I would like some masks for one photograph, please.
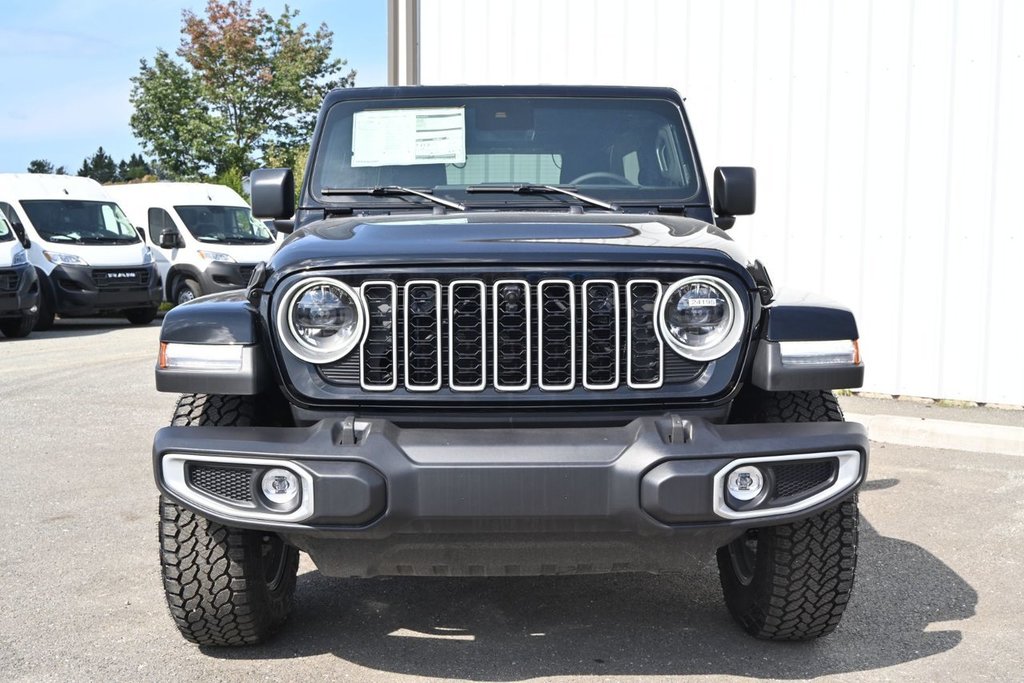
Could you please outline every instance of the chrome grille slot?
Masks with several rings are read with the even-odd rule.
[[[441,292],[441,285],[435,281],[416,280],[406,283],[404,290],[405,364],[405,385],[409,391],[432,391],[440,388],[442,375],[441,358],[442,335],[441,324],[442,303]]]
[[[449,283],[449,328],[448,332],[449,354],[449,386],[454,391],[481,391],[486,385],[487,349],[486,336],[486,287],[483,282],[460,280]]]
[[[614,389],[619,386],[620,360],[619,288],[617,282],[610,280],[591,280],[583,284],[583,297],[584,335],[582,347],[583,357],[583,383],[585,388],[593,390]]]
[[[369,281],[362,285],[362,294],[367,312],[367,327],[366,336],[360,347],[360,382],[365,389],[376,391],[394,390],[397,385],[397,337],[395,333],[397,320],[397,288],[394,283],[382,281]]]
[[[627,382],[630,387],[636,389],[659,388],[662,384],[663,346],[656,322],[662,289],[661,283],[654,280],[632,280],[627,285],[628,310],[627,315]]]
[[[547,280],[539,283],[537,287],[538,337],[537,349],[538,363],[538,385],[546,390],[570,390],[575,387],[576,369],[576,294],[574,284],[568,280]]]
[[[529,389],[531,381],[531,301],[528,282],[520,280],[502,280],[493,285],[493,303],[494,387],[499,390],[521,391]]]

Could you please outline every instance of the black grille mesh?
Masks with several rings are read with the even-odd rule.
[[[395,342],[393,324],[394,319],[393,298],[393,286],[385,283],[366,284],[362,290],[369,317],[367,335],[362,347],[363,380],[367,385],[375,387],[389,387],[395,384],[395,368],[392,360]],[[354,377],[358,382],[358,374]]]
[[[772,469],[775,476],[775,491],[774,498],[780,499],[799,495],[816,488],[828,482],[832,479],[835,468],[835,462],[831,460],[805,463],[794,463],[774,465]]]
[[[456,388],[480,388],[485,374],[485,320],[484,315],[486,290],[476,283],[455,283],[450,287],[451,305],[451,323],[449,332],[451,349],[451,385]]]
[[[496,303],[494,308],[496,333],[494,342],[496,346],[497,359],[495,372],[498,385],[508,388],[529,385],[528,347],[530,340],[529,318],[530,308],[529,291],[526,282],[506,282],[496,286]]]
[[[19,272],[11,270],[9,271],[0,271],[0,292],[12,292],[17,291],[19,284]]]
[[[630,355],[630,382],[637,385],[657,385],[661,379],[661,365],[662,347],[656,332],[656,305],[660,292],[659,283],[638,282],[630,284],[630,330],[629,335],[632,351]]]
[[[612,386],[618,382],[617,348],[618,344],[617,323],[617,285],[612,282],[595,282],[584,288],[586,315],[585,343],[586,359],[583,370],[587,384],[593,386]]]
[[[149,282],[149,270],[117,269],[92,269],[92,278],[97,288],[102,289],[114,289],[130,287],[146,286]]]
[[[189,483],[196,489],[230,500],[242,502],[252,502],[252,470],[238,467],[226,467],[192,464],[188,468]]]
[[[540,286],[540,318],[539,323],[542,336],[538,344],[540,380],[543,386],[552,388],[571,387],[575,376],[574,359],[574,311],[573,300],[575,293],[571,283],[563,282],[550,282]]]

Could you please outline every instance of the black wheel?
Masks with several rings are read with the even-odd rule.
[[[159,308],[155,306],[153,307],[145,308],[129,309],[124,311],[124,315],[129,322],[134,325],[146,325],[154,320],[158,312]]]
[[[274,534],[229,527],[209,520],[161,497],[160,506],[160,535],[163,582],[170,613],[182,635],[191,642],[205,646],[240,646],[260,643],[277,631],[287,618],[295,588],[299,552]],[[252,396],[182,395],[175,409],[172,425],[199,426],[249,426],[265,423],[258,419],[257,403]]]
[[[33,312],[25,311],[20,318],[9,319],[0,321],[0,331],[6,338],[22,338],[27,336],[35,329],[37,322],[38,312]]]
[[[55,308],[46,287],[40,278],[41,291],[38,300],[37,317],[34,329],[36,331],[47,331],[53,328],[55,317]]]
[[[174,303],[178,305],[186,303],[198,297],[202,296],[202,291],[198,282],[190,278],[182,278],[177,281],[174,290]]]
[[[859,517],[856,496],[799,522],[751,530],[716,553],[726,604],[731,614],[748,633],[763,639],[796,641],[813,639],[831,633],[839,624],[853,588],[856,565]],[[826,391],[764,392],[753,390],[738,400],[733,421],[789,422],[842,421],[842,412],[834,396]]]

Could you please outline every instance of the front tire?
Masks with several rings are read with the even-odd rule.
[[[829,634],[838,626],[852,591],[856,567],[859,515],[856,497],[852,496],[833,507],[803,520],[788,524],[751,530],[717,552],[717,561],[726,604],[731,614],[747,632],[761,639],[795,641],[809,640]],[[842,412],[833,394],[825,391],[769,392],[750,390],[738,400],[733,422],[812,422],[843,421]]]
[[[37,316],[34,331],[47,331],[53,328],[56,315],[54,303],[42,279],[40,279],[40,292],[38,301]]]
[[[175,286],[174,293],[174,301],[175,305],[180,305],[191,301],[198,297],[202,296],[202,289],[199,283],[190,278],[180,278]]]
[[[274,534],[230,527],[209,520],[161,496],[160,505],[161,563],[166,600],[175,624],[186,640],[204,646],[242,646],[263,642],[276,632],[287,619],[295,589],[299,552]],[[172,421],[177,426],[231,426],[246,427],[269,422],[261,418],[255,397],[188,394],[180,396]]]
[[[5,320],[0,323],[0,333],[7,338],[23,338],[29,335],[35,329],[37,322],[37,312],[25,312],[20,318]]]

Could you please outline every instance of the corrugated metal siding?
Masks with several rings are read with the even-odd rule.
[[[846,1],[794,0],[790,2],[650,0],[421,0],[421,74],[423,83],[620,83],[673,86],[685,95],[707,172],[717,165],[755,165],[759,171],[758,215],[740,219],[732,235],[768,264],[776,283],[827,294],[856,310],[868,369],[865,390],[941,398],[1024,404],[1024,286],[1024,226],[1019,207],[1024,188],[1024,5],[1013,0],[902,0]]]

